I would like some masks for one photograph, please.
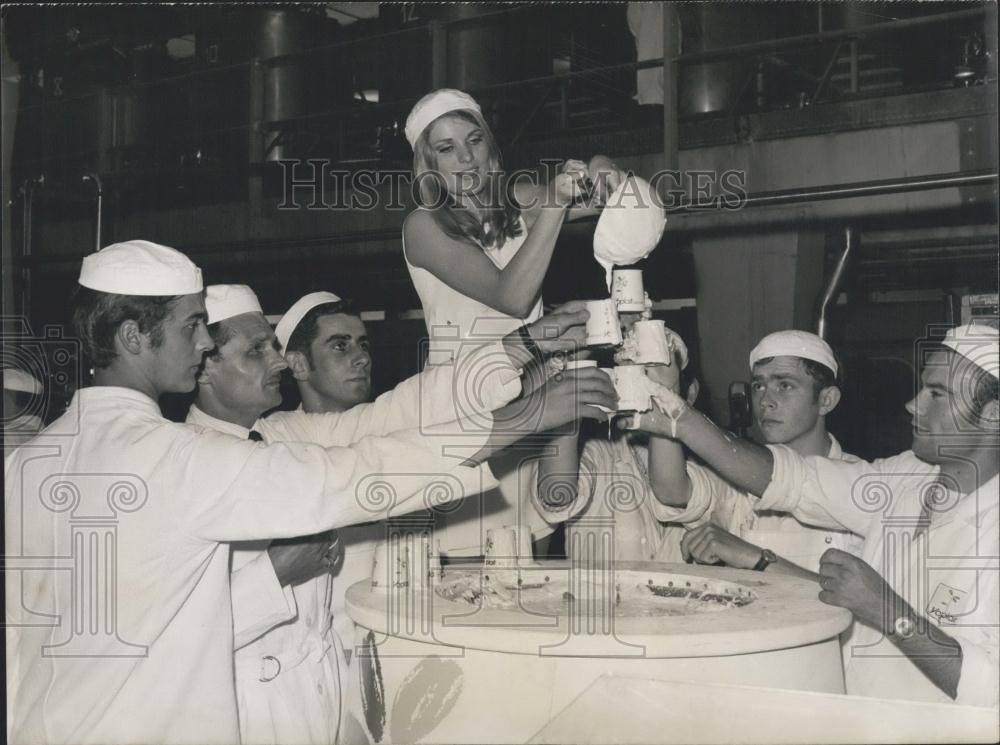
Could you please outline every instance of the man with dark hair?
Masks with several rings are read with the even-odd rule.
[[[279,342],[284,338],[291,319],[304,303],[312,305],[297,323],[284,344],[284,353],[297,383],[304,410],[308,412],[341,412],[368,401],[371,395],[371,351],[367,331],[360,317],[349,312],[349,305],[331,293],[310,293],[296,303],[279,325]]]
[[[134,319],[140,331],[149,335],[151,345],[155,348],[161,345],[163,338],[162,324],[180,298],[176,296],[162,297],[149,297],[126,295],[112,295],[92,290],[80,285],[75,292],[73,300],[73,327],[85,350],[88,361],[96,368],[107,368],[117,355],[113,338],[120,324],[127,319]]]
[[[94,386],[76,392],[68,412],[5,460],[6,539],[9,552],[20,560],[21,593],[7,598],[8,732],[11,741],[47,743],[233,743],[240,737],[233,674],[233,635],[228,542],[303,535],[389,514],[355,499],[374,473],[395,493],[394,515],[421,507],[423,488],[445,474],[454,481],[457,499],[496,484],[483,462],[527,433],[525,429],[500,431],[493,416],[483,414],[478,420],[360,439],[349,447],[322,447],[304,442],[267,445],[164,419],[156,402],[161,393],[193,391],[204,353],[214,346],[206,329],[201,272],[184,254],[143,240],[109,246],[83,260],[79,283],[99,293],[174,299],[160,326],[163,338],[155,345],[152,330],[127,314],[111,334],[114,356],[95,369]],[[592,403],[613,407],[615,397],[601,381],[578,376],[566,385],[546,385],[528,397],[539,413],[532,431],[567,424]],[[450,436],[460,426],[471,455],[443,455],[436,435]],[[83,325],[94,330],[113,318],[103,297]],[[84,351],[92,360],[101,358],[98,349],[85,334]]]
[[[680,443],[668,438],[654,438],[650,453],[650,480],[657,499],[653,509],[660,521],[686,524],[691,529],[681,543],[682,552],[703,563],[723,562],[737,568],[765,570],[773,562],[777,570],[810,575],[819,568],[820,556],[831,546],[859,554],[862,540],[849,532],[816,528],[802,523],[787,514],[759,511],[756,497],[736,487],[709,468],[686,460]],[[838,404],[841,394],[836,384],[838,364],[833,351],[823,339],[808,332],[790,330],[772,333],[760,341],[750,354],[752,405],[760,435],[767,444],[784,444],[802,455],[816,455],[853,461],[856,457],[843,453],[837,440],[826,429],[825,418]]]
[[[848,694],[994,707],[1000,703],[1000,565],[1000,502],[998,498],[1000,400],[996,398],[1000,369],[1000,332],[984,325],[973,324],[948,330],[940,347],[921,357],[921,386],[906,410],[913,416],[913,450],[869,463],[803,455],[784,445],[768,445],[766,449],[749,442],[733,440],[666,387],[656,396],[657,410],[639,416],[632,426],[678,439],[738,487],[760,497],[756,509],[786,511],[804,523],[846,529],[865,537],[862,559],[831,547],[823,556],[819,571],[820,601],[850,609],[856,621],[853,639],[845,650],[845,680]]]

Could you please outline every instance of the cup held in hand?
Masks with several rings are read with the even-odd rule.
[[[602,300],[587,301],[586,308],[589,313],[589,318],[586,325],[586,346],[616,346],[622,343],[620,324],[614,299]]]

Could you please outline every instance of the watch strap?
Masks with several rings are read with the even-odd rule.
[[[753,567],[753,571],[764,571],[770,564],[774,563],[777,559],[776,555],[768,549],[763,549],[760,558]]]

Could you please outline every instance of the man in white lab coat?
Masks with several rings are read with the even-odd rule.
[[[235,677],[241,741],[245,745],[291,743],[326,745],[336,740],[339,716],[338,642],[330,626],[329,597],[337,547],[336,532],[287,540],[232,543],[232,586],[235,645]],[[186,419],[189,423],[246,439],[264,439],[255,425],[260,416],[281,403],[280,380],[286,366],[273,332],[252,289],[244,285],[212,285],[206,288],[207,326],[216,346],[207,356],[198,379],[197,394]]]
[[[924,342],[915,345],[922,366],[920,390],[907,406],[914,423],[912,451],[870,463],[801,455],[785,445],[763,447],[731,439],[667,388],[660,391],[657,410],[638,417],[639,428],[679,439],[732,483],[760,497],[758,509],[787,511],[804,523],[843,528],[865,537],[862,558],[831,548],[823,556],[819,570],[820,601],[850,609],[858,623],[846,653],[845,683],[849,694],[995,707],[1000,703],[1000,519],[998,427],[1000,420],[1000,335],[995,328],[974,324],[951,329],[936,347]]]
[[[105,743],[233,743],[240,737],[233,674],[233,637],[228,542],[304,535],[377,517],[376,505],[358,499],[373,476],[396,490],[394,515],[422,506],[421,488],[446,473],[462,486],[460,497],[496,485],[490,473],[477,465],[524,433],[508,427],[502,432],[491,417],[361,439],[349,448],[325,448],[304,443],[264,445],[164,419],[156,401],[162,393],[192,391],[204,354],[214,346],[206,330],[201,271],[180,252],[142,240],[113,245],[84,259],[73,315],[84,353],[94,366],[94,386],[77,392],[66,414],[5,460],[7,570],[22,574],[20,597],[7,597],[9,690],[9,739],[16,742]],[[541,413],[533,425],[543,430],[569,421],[590,403],[614,406],[614,396],[601,381],[578,376],[569,386],[546,386],[530,395]],[[467,456],[444,455],[437,445],[440,433],[453,440],[459,426],[468,445]]]
[[[277,414],[274,421],[290,420],[314,413],[343,413],[370,400],[372,360],[369,337],[363,321],[335,294],[328,292],[313,292],[302,297],[291,306],[278,323],[276,334],[296,382],[302,403],[298,412]],[[336,570],[332,590],[333,625],[344,647],[340,660],[341,679],[347,681],[346,666],[353,652],[354,624],[346,612],[345,595],[349,586],[370,576],[377,542],[385,529],[383,521],[344,527],[340,534],[343,558]],[[391,394],[397,407],[403,393],[402,389]],[[430,381],[426,374],[422,379],[426,392]],[[432,375],[434,367],[424,371]],[[431,411],[435,403],[429,402]]]

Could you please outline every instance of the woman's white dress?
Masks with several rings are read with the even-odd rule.
[[[552,531],[531,505],[530,495],[535,483],[535,467],[521,467],[533,454],[537,454],[537,448],[519,448],[516,444],[489,462],[500,484],[499,488],[464,500],[450,511],[436,515],[435,536],[446,554],[461,556],[483,555],[487,529],[526,524],[537,539]],[[455,290],[429,271],[414,265],[406,258],[407,267],[422,304],[428,337],[426,365],[453,365],[459,372],[468,351],[485,341],[502,336],[521,325],[535,321],[543,315],[541,296],[527,316],[520,318],[505,314]],[[501,248],[476,249],[470,245],[467,250],[481,250],[501,270],[512,260],[527,238],[528,232],[522,218],[520,235],[507,240]],[[456,392],[456,415],[461,416],[476,411],[474,383],[480,371],[463,371],[462,380],[467,381]],[[482,375],[488,374],[487,363],[483,365]]]

